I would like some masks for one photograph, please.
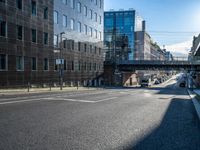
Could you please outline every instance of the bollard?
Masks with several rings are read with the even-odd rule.
[[[49,89],[51,92],[51,82],[49,85],[50,89]]]
[[[30,92],[30,82],[28,82],[28,92]]]
[[[77,91],[79,87],[79,82],[77,82]]]

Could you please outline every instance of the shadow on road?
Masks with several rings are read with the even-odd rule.
[[[158,126],[142,139],[136,143],[135,143],[126,149],[129,150],[200,150],[200,131],[199,122],[194,111],[193,106],[191,101],[186,99],[185,100],[176,98],[174,98],[171,102],[159,126]]]

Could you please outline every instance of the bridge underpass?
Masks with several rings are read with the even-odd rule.
[[[155,73],[160,71],[160,72],[164,73],[165,72],[192,72],[200,72],[200,62],[196,61],[176,60],[171,61],[155,60],[135,60],[133,61],[118,61],[117,63],[105,62],[105,78],[107,78],[107,84],[109,81],[109,85],[113,84],[114,85],[118,84],[118,85],[122,84],[123,85],[128,84],[132,85],[133,79],[136,78],[138,79],[139,73],[144,74],[144,73],[149,74],[151,71]]]

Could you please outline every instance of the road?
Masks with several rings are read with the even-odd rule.
[[[146,150],[200,150],[200,124],[197,118],[192,102],[187,93],[186,89],[177,87],[174,78],[166,83],[152,88],[121,88],[100,90],[84,92],[44,94],[27,96],[13,97],[0,97],[0,150],[79,150],[119,150],[123,149],[127,150],[131,149]]]

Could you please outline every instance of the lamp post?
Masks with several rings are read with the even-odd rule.
[[[62,58],[62,46],[63,48],[62,39],[62,35],[66,33],[65,32],[61,32],[60,35],[60,69],[59,67],[60,73],[60,90],[64,89],[63,88],[63,64],[64,62]]]

